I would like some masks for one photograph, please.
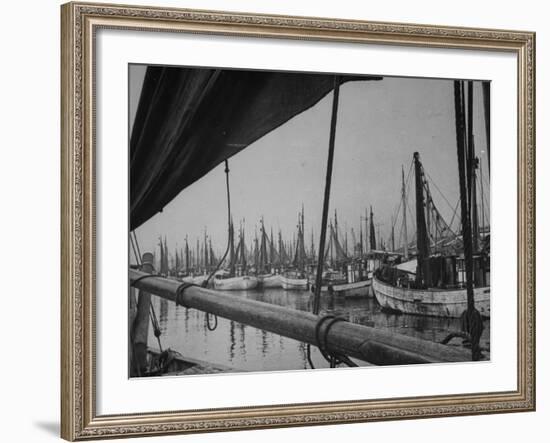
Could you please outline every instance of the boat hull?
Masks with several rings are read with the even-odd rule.
[[[282,286],[281,280],[281,276],[277,274],[278,275],[272,275],[264,276],[260,277],[260,282],[262,287],[265,288],[281,288]]]
[[[281,287],[286,290],[308,290],[308,279],[293,278],[282,276],[280,276]]]
[[[460,317],[467,308],[467,298],[466,289],[433,289],[421,290],[392,286],[374,277],[372,284],[374,294],[379,304],[385,309],[409,314],[440,317],[451,317],[456,318]],[[480,288],[474,288],[474,300],[476,309],[480,312],[483,317],[490,317],[490,287],[482,287]]]
[[[181,280],[182,282],[201,286],[205,280],[206,280],[207,276],[202,275],[200,276],[194,276],[196,277],[191,276],[183,277]]]
[[[214,279],[214,288],[220,290],[247,290],[256,288],[258,285],[258,278],[251,276],[238,276],[240,277],[235,277],[223,279]]]
[[[370,294],[370,289],[372,285],[372,279],[371,279],[350,283],[338,284],[332,286],[332,292],[336,295],[346,297],[368,297]]]

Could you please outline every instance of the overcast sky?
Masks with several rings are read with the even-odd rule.
[[[434,202],[449,223],[459,196],[454,110],[453,82],[448,80],[385,77],[382,81],[349,82],[342,86],[340,92],[331,195],[331,215],[337,208],[340,227],[354,228],[358,236],[358,226],[367,206],[372,204],[376,223],[380,225],[382,236],[388,238],[391,227],[391,219],[399,205],[401,182],[401,164],[408,173],[414,151],[418,151],[426,171],[450,204],[445,201],[435,186],[431,185]],[[303,202],[305,207],[306,242],[309,247],[312,228],[318,244],[326,170],[332,97],[331,93],[314,106],[260,139],[229,160],[232,214],[236,225],[243,217],[246,221],[248,245],[260,218],[264,216],[267,229],[273,226],[274,234],[280,229],[290,239],[297,223],[297,214]],[[155,250],[159,235],[167,236],[169,247],[182,247],[186,233],[194,246],[196,237],[203,236],[205,227],[211,237],[215,251],[221,252],[227,240],[227,215],[224,167],[220,165],[181,193],[159,213],[136,230],[142,252]],[[480,82],[474,85],[474,131],[476,151],[483,164],[483,174],[487,175],[486,141]],[[133,65],[130,69],[130,128],[133,122],[146,67]],[[409,196],[409,207],[414,211],[414,193]],[[486,185],[485,198],[488,203],[489,190]],[[395,233],[400,233],[401,218]],[[408,223],[411,227],[415,222],[409,218]]]

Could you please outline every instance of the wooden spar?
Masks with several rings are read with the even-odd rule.
[[[467,158],[466,162],[468,182],[468,203],[471,222],[473,251],[476,252],[479,250],[478,240],[479,236],[479,231],[477,215],[477,200],[476,177],[477,158],[475,156],[475,150],[473,128],[473,96],[474,94],[473,81],[469,80],[468,83],[467,106]]]
[[[138,376],[147,370],[147,352],[149,329],[149,316],[151,300],[151,294],[140,289],[137,306],[137,311],[134,320],[132,329],[133,345],[133,366],[131,369],[131,373]],[[150,253],[145,253],[142,258],[142,268],[144,272],[139,273],[145,275],[153,273],[153,255]]]
[[[426,224],[425,212],[424,191],[422,166],[419,159],[419,153],[415,152],[413,156],[415,169],[416,208],[417,242],[417,283],[427,286],[431,284],[429,261],[429,239]]]
[[[320,299],[322,280],[327,225],[332,174],[334,154],[335,139],[339,96],[340,78],[337,74],[334,78],[334,87],[332,107],[330,132],[329,139],[329,149],[327,162],[326,179],[324,195],[322,219],[319,247],[317,268],[315,286],[315,291],[313,305],[313,313],[316,314],[320,311]]]
[[[468,205],[467,190],[466,148],[465,131],[464,106],[463,95],[463,82],[456,80],[454,84],[455,114],[456,128],[457,150],[459,173],[460,199],[461,209],[462,232],[463,238],[465,267],[468,310],[470,311],[474,309],[473,271],[472,246],[470,218]]]
[[[378,365],[387,365],[469,361],[471,355],[465,350],[348,322],[342,321],[333,324],[326,335],[327,351],[342,354]],[[316,327],[321,317],[310,313],[244,298],[234,295],[211,290],[196,286],[190,286],[185,289],[178,302],[188,308],[192,308],[293,339],[317,346]],[[136,287],[170,301],[175,301],[177,290],[181,282],[160,277],[148,277],[135,282],[148,274],[136,270],[130,269],[130,283]],[[320,335],[325,336],[325,329],[321,326]]]
[[[482,88],[484,109],[484,115],[486,138],[486,142],[488,162],[488,170],[490,175],[490,144],[491,146],[490,139],[490,82],[485,80],[482,84]]]
[[[406,261],[408,258],[408,235],[407,231],[406,208],[406,187],[405,182],[404,169],[402,165],[402,204],[403,220],[402,225],[404,240],[404,257]]]

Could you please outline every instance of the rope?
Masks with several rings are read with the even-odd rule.
[[[230,172],[227,159],[225,159],[225,166],[226,182],[227,214],[228,230],[232,229],[231,228],[231,202],[230,195],[229,176],[229,172]],[[230,249],[231,238],[228,234],[228,240],[225,252],[223,256],[218,263],[216,267],[206,279],[202,283],[202,287],[206,287],[210,280],[219,269],[221,265],[225,260]]]
[[[224,171],[226,175],[227,216],[228,228],[229,231],[231,228],[231,202],[230,195],[229,176],[229,172],[230,172],[227,159],[224,159],[225,167]],[[209,282],[214,275],[219,269],[221,265],[225,260],[229,252],[232,239],[230,235],[228,235],[228,239],[226,249],[222,257],[219,261],[216,267],[210,274],[202,283],[201,287],[206,288]],[[214,326],[211,326],[210,321],[210,313],[205,313],[205,319],[208,331],[213,331],[217,328],[218,324],[217,316],[214,315]]]
[[[216,315],[213,315],[214,319],[214,323],[213,327],[210,323],[210,313],[206,312],[205,318],[205,322],[208,330],[210,331],[214,331],[217,328],[218,324],[218,319]]]
[[[131,286],[135,286],[136,284],[137,283],[148,278],[155,278],[159,277],[158,275],[154,274],[148,274],[139,277],[132,282],[131,281]]]
[[[183,302],[183,299],[184,291],[190,287],[195,286],[199,286],[192,283],[183,283],[176,288],[175,301],[176,306],[185,306]]]
[[[327,314],[327,315],[320,317],[315,327],[315,338],[319,349],[324,358],[329,362],[330,368],[334,368],[339,364],[343,363],[351,367],[356,367],[359,366],[346,356],[342,354],[330,353],[327,349],[327,342],[328,334],[332,326],[338,322],[347,321],[345,318],[337,317],[332,314]],[[307,355],[308,361],[312,369],[315,369],[311,357],[310,349],[308,346],[307,351]]]
[[[163,350],[161,342],[160,337],[162,333],[159,325],[154,307],[151,301],[150,303],[150,318],[153,326],[154,332],[154,334],[157,339],[160,351],[163,352]]]

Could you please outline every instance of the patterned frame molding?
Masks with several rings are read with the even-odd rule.
[[[295,17],[98,4],[70,3],[61,6],[62,26],[62,116],[61,138],[62,142],[62,255],[61,350],[61,436],[70,441],[121,436],[136,436],[292,426],[344,423],[414,418],[451,416],[535,410],[535,34],[530,32],[509,31]],[[504,51],[516,53],[518,62],[518,327],[518,371],[517,390],[510,392],[305,404],[105,416],[97,416],[95,405],[95,225],[94,120],[95,113],[94,80],[94,35],[98,28],[124,29],[163,32],[179,32],[349,42]]]

